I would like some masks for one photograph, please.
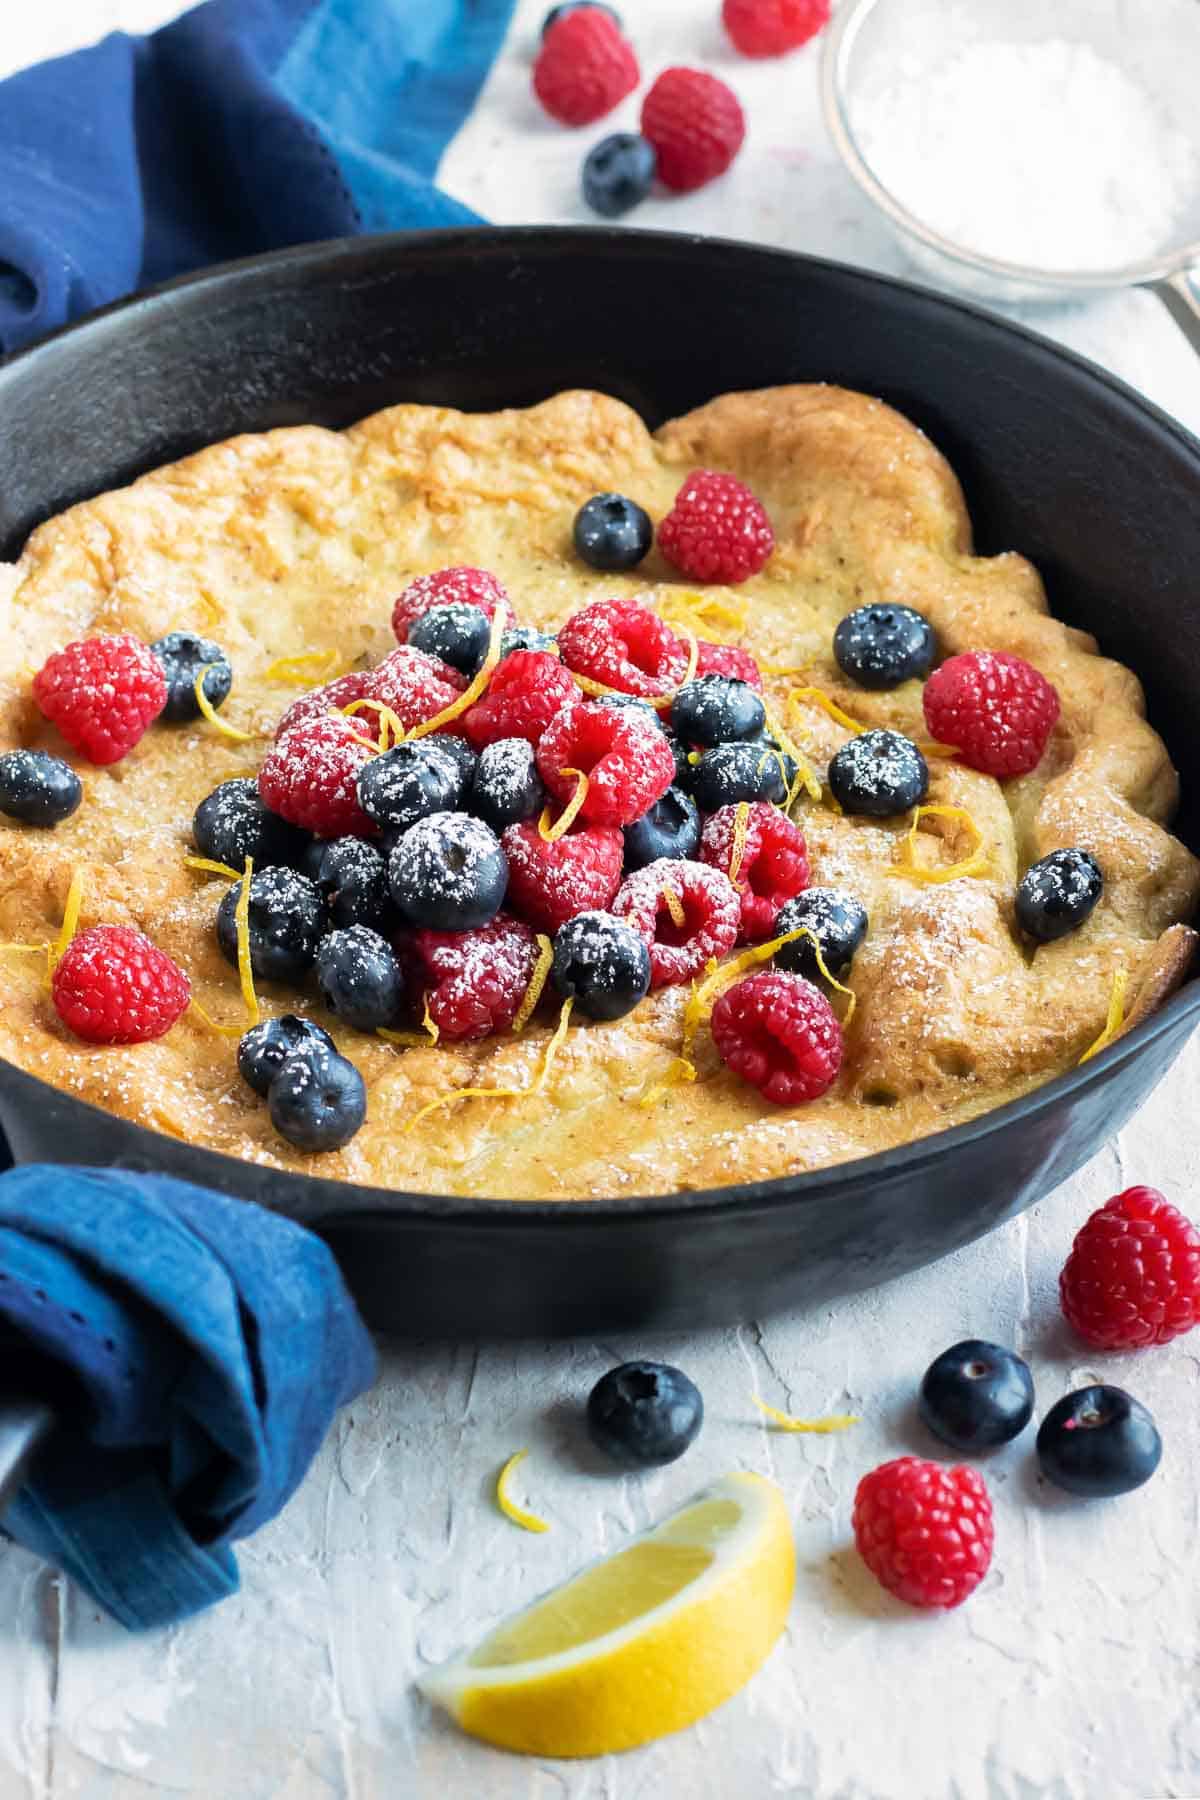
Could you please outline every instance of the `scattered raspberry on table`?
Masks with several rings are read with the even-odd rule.
[[[831,16],[830,0],[723,0],[722,19],[726,30],[736,49],[746,57],[763,58],[783,55],[807,43],[825,27]]]
[[[856,1546],[868,1568],[888,1591],[914,1607],[950,1609],[962,1603],[977,1587],[990,1566],[994,1540],[992,1509],[986,1485],[976,1470],[960,1465],[948,1466],[906,1455],[880,1466],[861,1479],[856,1492],[852,1518]]]
[[[33,680],[33,694],[42,714],[56,726],[64,738],[91,762],[102,767],[118,762],[133,748],[167,704],[168,690],[163,669],[149,647],[130,633],[81,639],[50,656]]]
[[[1100,1349],[1119,1349],[1162,1344],[1191,1330],[1200,1320],[1200,1231],[1158,1191],[1148,1186],[1134,1186],[1115,1196],[1089,1218],[1078,1233],[1060,1277],[1060,1296],[1063,1314],[1081,1338]]]
[[[725,991],[714,1005],[711,1023],[712,1037],[722,1061],[774,1104],[793,1107],[820,1097],[834,1082],[844,1060],[841,1026],[826,997],[807,979],[768,967],[751,974]]]
[[[658,546],[665,559],[687,577],[700,582],[736,585],[762,570],[774,550],[775,536],[768,515],[750,489],[731,475],[697,469],[686,478],[670,511],[658,528]]]
[[[1002,780],[1030,773],[1039,764],[1061,710],[1057,690],[1035,667],[1016,655],[982,650],[953,656],[935,670],[926,683],[923,698],[925,722],[934,739],[957,747],[966,765]]]
[[[118,1045],[146,1042],[163,1036],[187,1009],[191,995],[189,978],[172,959],[139,931],[124,926],[96,925],[79,932],[65,950],[55,969],[52,981],[52,1001],[63,1023],[78,1037],[97,1044]]]
[[[697,189],[723,174],[736,158],[745,138],[745,117],[738,98],[725,83],[707,72],[683,67],[670,67],[657,78],[642,102],[641,131],[656,150],[658,175],[664,185],[680,193]]]
[[[532,87],[545,112],[565,126],[579,127],[601,119],[637,87],[641,75],[635,53],[612,16],[599,8],[583,6],[559,18],[547,32],[534,66]]]

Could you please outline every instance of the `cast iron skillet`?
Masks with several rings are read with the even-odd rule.
[[[926,429],[962,477],[983,552],[1020,548],[1042,568],[1059,616],[1088,629],[1146,680],[1152,717],[1167,738],[1191,802],[1179,828],[1195,844],[1200,763],[1193,746],[1200,701],[1200,445],[1121,384],[1047,343],[965,305],[846,267],[742,245],[631,231],[526,229],[376,238],[301,249],[220,269],[109,310],[0,368],[0,555],[15,557],[33,525],[65,506],[228,434],[307,420],[340,427],[399,399],[481,409],[534,402],[570,385],[595,386],[628,400],[653,426],[728,389],[827,379],[883,396]],[[551,1205],[409,1196],[269,1171],[142,1130],[0,1063],[0,1116],[16,1157],[158,1168],[247,1197],[320,1227],[335,1246],[370,1321],[407,1335],[545,1335],[724,1322],[854,1290],[915,1267],[964,1244],[1052,1189],[1127,1120],[1181,1049],[1200,1012],[1200,983],[1191,983],[1152,1019],[1085,1066],[1023,1100],[932,1139],[820,1173],[668,1198]]]

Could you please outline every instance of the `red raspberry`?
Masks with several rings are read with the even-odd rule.
[[[504,738],[518,737],[535,744],[558,711],[580,699],[579,690],[558,658],[548,651],[515,651],[503,658],[494,671],[484,694],[461,718],[461,729],[476,752]]]
[[[500,839],[509,864],[508,904],[537,930],[553,935],[567,920],[586,910],[607,910],[620,884],[624,847],[621,831],[596,826],[576,827],[551,843],[541,838],[536,820],[507,826]]]
[[[504,602],[511,608],[506,591],[499,581],[488,572],[469,566],[455,566],[418,577],[406,587],[394,603],[391,622],[397,641],[405,645],[412,623],[436,607],[454,603],[464,603],[479,607],[491,620],[499,603]]]
[[[923,697],[926,725],[935,739],[958,748],[966,765],[1002,780],[1031,772],[1041,759],[1061,708],[1057,691],[1034,666],[1014,655],[985,651],[952,656],[928,678]]]
[[[301,695],[286,708],[277,725],[274,735],[277,741],[299,725],[343,708],[367,695],[371,671],[354,671],[338,677],[322,686]],[[374,715],[369,712],[359,728],[368,736],[372,734]]]
[[[678,686],[686,672],[688,657],[685,645],[664,621],[634,600],[615,599],[591,603],[570,617],[558,632],[558,644],[563,663],[573,672],[615,690],[647,698],[659,697]]]
[[[1087,1342],[1104,1350],[1163,1344],[1200,1324],[1200,1231],[1151,1186],[1133,1186],[1113,1198],[1091,1215],[1078,1233],[1059,1280],[1062,1311],[1074,1330]]]
[[[641,131],[657,152],[657,172],[666,187],[679,191],[692,191],[725,173],[735,158],[745,138],[745,116],[736,95],[728,86],[710,73],[674,66],[661,73],[644,98],[641,115]]]
[[[658,545],[664,557],[692,581],[737,584],[760,572],[772,553],[776,541],[768,515],[750,490],[732,476],[699,469],[687,477],[672,508],[658,528]]]
[[[684,983],[701,974],[709,960],[724,955],[736,942],[740,917],[740,900],[728,877],[719,870],[699,862],[661,858],[628,876],[612,904],[612,911],[639,931],[649,946],[652,989]],[[684,923],[678,926],[671,909],[671,899],[683,909]]]
[[[411,992],[423,996],[442,1039],[470,1042],[509,1029],[527,989],[536,962],[537,948],[534,933],[522,922],[502,912],[484,927],[461,932],[415,931],[405,945]]]
[[[406,644],[390,652],[370,674],[365,685],[365,698],[379,700],[396,714],[407,729],[430,720],[452,705],[467,686],[466,677],[439,659]],[[372,736],[378,720],[368,707],[358,723],[358,730]]]
[[[49,657],[33,680],[33,694],[43,715],[56,725],[64,738],[94,764],[104,766],[123,759],[165,707],[168,689],[163,669],[149,648],[133,635],[126,633],[76,641]]]
[[[273,744],[257,775],[259,791],[265,805],[288,822],[330,839],[344,835],[373,836],[377,829],[359,806],[356,789],[357,775],[372,754],[360,740],[363,728],[350,719],[329,715],[304,721]]]
[[[747,57],[770,57],[782,55],[803,45],[820,32],[830,20],[830,0],[723,0],[722,17],[725,28],[736,49]]]
[[[190,1004],[191,988],[189,978],[168,955],[137,930],[121,926],[96,925],[76,934],[53,971],[52,999],[59,1016],[71,1031],[88,1042],[111,1045],[138,1043],[160,1038],[174,1025]]]
[[[665,792],[675,778],[675,760],[668,740],[655,720],[640,707],[614,707],[590,704],[564,708],[551,722],[536,746],[537,767],[549,792],[563,804],[573,796],[578,782],[564,771],[572,768],[588,776],[589,785],[579,815],[590,824],[621,827],[641,817]]]
[[[744,681],[761,693],[763,689],[763,681],[758,665],[751,653],[739,647],[700,640],[698,646],[697,677],[707,674],[718,674]]]
[[[611,15],[597,8],[583,6],[562,17],[546,34],[534,66],[533,89],[546,112],[566,126],[583,126],[602,118],[639,85],[640,72],[635,53]]]
[[[827,1090],[838,1074],[844,1054],[841,1027],[825,996],[806,979],[774,969],[763,969],[742,980],[722,994],[714,1008],[710,1027],[722,1061],[776,1105],[793,1106],[815,1099]]]
[[[725,805],[707,819],[702,835],[699,853],[700,861],[724,870],[739,891],[741,908],[740,942],[761,942],[773,936],[776,915],[784,903],[807,888],[809,877],[806,843],[802,832],[777,808],[762,801],[748,805],[745,837],[736,872],[732,871],[739,806]]]
[[[980,1583],[990,1566],[994,1540],[992,1509],[986,1485],[977,1471],[962,1465],[948,1466],[908,1455],[885,1463],[868,1474],[858,1483],[852,1517],[856,1547],[870,1570],[885,1589],[912,1606],[949,1609],[962,1603]]]

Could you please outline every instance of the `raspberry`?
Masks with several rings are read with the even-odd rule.
[[[618,691],[650,699],[668,693],[682,681],[688,661],[685,645],[664,621],[634,600],[616,599],[589,604],[566,621],[557,635],[562,662],[573,672]]]
[[[723,1062],[776,1105],[793,1106],[815,1099],[828,1089],[840,1070],[844,1051],[841,1027],[826,997],[806,979],[771,967],[752,974],[723,993],[714,1007],[711,1023],[713,1039]]]
[[[509,603],[506,591],[497,579],[486,571],[468,566],[456,566],[421,576],[408,585],[394,603],[391,620],[393,632],[401,645],[407,642],[409,630],[415,621],[437,607],[450,604],[468,604],[478,607],[491,619],[499,602]]]
[[[751,653],[739,647],[700,640],[698,646],[697,677],[707,674],[718,674],[744,681],[760,693],[763,689],[763,681],[758,665]]]
[[[602,118],[639,85],[640,71],[634,51],[611,16],[598,8],[582,7],[560,18],[547,32],[534,66],[533,89],[546,112],[566,126],[583,126]]]
[[[857,1488],[852,1518],[856,1547],[871,1572],[887,1590],[912,1606],[949,1609],[962,1603],[980,1583],[990,1565],[994,1539],[992,1509],[986,1485],[977,1471],[961,1465],[948,1466],[906,1455],[882,1465],[863,1477]]]
[[[830,19],[830,0],[723,0],[722,17],[725,28],[736,49],[747,57],[770,57],[782,55],[803,45],[823,29]]]
[[[161,666],[148,646],[128,633],[76,641],[49,657],[33,680],[33,694],[43,715],[57,726],[64,739],[93,763],[104,767],[122,759],[165,708],[169,689]]]
[[[564,772],[571,768],[588,776],[588,789],[579,814],[589,824],[620,827],[638,820],[670,787],[675,777],[675,759],[670,745],[659,724],[641,706],[615,708],[595,703],[564,708],[551,722],[536,746],[537,768],[550,794],[564,804],[576,792],[576,778]]]
[[[274,735],[277,741],[299,725],[342,709],[367,695],[371,671],[354,671],[338,677],[322,686],[301,695],[286,708],[276,727]],[[375,716],[369,712],[358,728],[366,735],[370,735]]]
[[[286,821],[326,838],[375,835],[376,827],[359,806],[356,790],[357,772],[372,758],[352,720],[329,715],[304,721],[275,742],[259,770],[258,789],[264,805]]]
[[[740,900],[728,877],[718,869],[695,861],[661,858],[628,876],[612,905],[613,912],[633,925],[645,939],[651,955],[651,989],[684,983],[699,975],[710,959],[724,955],[736,942],[740,917]],[[671,908],[672,903],[683,911],[684,923],[678,926]]]
[[[687,476],[670,512],[658,527],[658,545],[665,559],[693,581],[737,584],[760,572],[774,550],[775,538],[768,515],[750,490],[732,476],[699,469]]]
[[[709,73],[675,66],[659,76],[644,98],[641,115],[641,131],[657,151],[659,177],[667,188],[688,192],[704,185],[729,169],[745,138],[745,116],[735,93],[724,83]]]
[[[955,655],[932,673],[923,692],[926,726],[937,741],[957,746],[966,765],[1002,780],[1031,772],[1041,759],[1061,708],[1057,691],[1034,666],[1013,654],[984,651]]]
[[[431,719],[451,705],[467,685],[465,677],[442,661],[406,643],[394,650],[370,673],[365,686],[365,697],[379,700],[396,714],[407,729]],[[370,709],[365,709],[367,717],[358,724],[360,732],[366,727],[368,736],[375,721]]]
[[[807,888],[809,876],[806,844],[803,834],[780,810],[762,800],[748,805],[744,843],[734,871],[735,840],[739,806],[727,804],[709,817],[702,832],[699,859],[728,873],[740,895],[741,912],[740,941],[754,943],[774,936],[775,917],[783,905]]]
[[[462,716],[461,729],[476,752],[502,739],[521,738],[535,745],[555,714],[580,698],[579,690],[558,658],[548,651],[516,650],[499,662],[481,699]]]
[[[509,864],[508,904],[536,929],[553,935],[563,923],[584,911],[607,911],[620,884],[624,842],[619,830],[594,826],[576,827],[552,843],[541,838],[535,822],[523,822],[506,827],[500,839]]]
[[[59,1016],[71,1031],[88,1042],[111,1045],[139,1043],[163,1037],[188,1007],[191,995],[190,980],[169,956],[138,931],[124,926],[96,925],[76,934],[53,971],[52,999]]]
[[[1079,1232],[1060,1277],[1061,1310],[1075,1331],[1087,1342],[1104,1350],[1163,1344],[1193,1328],[1200,1320],[1200,1232],[1154,1188],[1136,1185],[1116,1196],[1090,1216]]]
[[[424,997],[429,1015],[444,1040],[473,1041],[509,1029],[519,1008],[535,966],[537,952],[534,934],[525,924],[501,911],[488,925],[462,932],[443,932],[425,929],[414,932],[406,943],[410,992]]]

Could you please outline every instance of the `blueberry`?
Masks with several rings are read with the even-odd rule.
[[[497,836],[485,823],[470,816],[442,811],[420,821],[400,836],[389,853],[388,870],[392,897],[405,919],[414,926],[453,931],[473,929],[488,923],[500,909],[507,889],[508,865]]]
[[[929,771],[922,752],[910,739],[889,730],[873,729],[852,738],[838,751],[829,764],[828,777],[830,789],[845,813],[886,818],[908,810],[923,801],[928,791]]]
[[[582,171],[582,189],[584,200],[593,211],[607,218],[617,218],[631,211],[648,196],[656,176],[657,156],[654,146],[645,138],[635,133],[613,133],[594,145],[585,158]]]
[[[526,650],[544,652],[556,651],[557,641],[556,636],[528,626],[514,626],[504,632],[501,638],[501,659],[518,650]]]
[[[253,872],[250,889],[249,920],[250,961],[254,974],[261,979],[297,982],[312,965],[325,925],[325,908],[316,884],[296,871],[286,867],[270,867]],[[217,915],[217,936],[221,952],[237,967],[237,938],[236,907],[244,885],[241,880],[231,885],[220,904]]]
[[[975,1452],[1009,1442],[1023,1431],[1033,1414],[1034,1388],[1029,1366],[1012,1351],[982,1340],[964,1340],[945,1351],[927,1368],[920,1387],[919,1408],[923,1421],[937,1437],[960,1451]]]
[[[199,854],[240,871],[249,855],[259,868],[297,863],[304,857],[311,841],[308,833],[284,821],[264,806],[255,779],[235,778],[221,783],[198,805],[192,821],[192,838]]]
[[[699,812],[695,802],[685,791],[673,785],[643,816],[624,829],[624,865],[627,870],[637,869],[660,858],[692,860],[698,848],[701,831]]]
[[[711,748],[723,743],[760,738],[765,729],[765,708],[759,694],[746,682],[719,674],[707,674],[685,684],[677,692],[670,708],[670,724],[680,738],[700,748]]]
[[[385,932],[392,914],[385,858],[376,846],[356,837],[344,837],[314,846],[320,851],[313,878],[325,901],[332,925],[340,929],[362,926]]]
[[[555,23],[581,6],[587,6],[607,14],[620,29],[624,28],[619,14],[612,6],[605,4],[603,0],[563,0],[563,3],[555,6],[547,13],[540,31],[543,39]]]
[[[890,689],[907,680],[927,676],[937,651],[934,633],[926,618],[910,607],[890,604],[876,604],[860,607],[843,618],[836,629],[833,643],[834,655],[842,671],[864,688],[875,690]]]
[[[1089,1498],[1114,1496],[1129,1492],[1144,1484],[1156,1470],[1162,1455],[1162,1442],[1150,1412],[1122,1388],[1095,1384],[1067,1395],[1053,1406],[1040,1426],[1035,1444],[1042,1472],[1054,1484],[1074,1494]]]
[[[519,737],[497,740],[484,748],[480,754],[466,804],[471,812],[483,820],[498,834],[508,825],[536,817],[546,802],[546,791],[536,767],[534,746]]]
[[[219,709],[230,693],[233,677],[231,664],[220,646],[193,633],[177,630],[154,642],[150,648],[162,668],[167,683],[168,695],[161,719],[168,722],[180,722],[200,717],[194,685],[202,669],[207,669],[202,690],[210,705]]]
[[[440,732],[434,735],[433,745],[439,752],[452,758],[460,772],[465,792],[473,776],[477,760],[475,752],[465,738],[448,732]]]
[[[491,624],[487,614],[478,607],[461,601],[434,607],[409,627],[408,643],[427,654],[438,658],[469,678],[475,676],[485,659],[490,639]]]
[[[317,949],[315,969],[318,987],[329,1009],[350,1025],[366,1032],[393,1023],[403,1000],[404,982],[395,954],[384,936],[362,924],[332,932],[322,939]]]
[[[1093,911],[1103,892],[1103,875],[1097,860],[1088,852],[1073,848],[1052,851],[1028,870],[1016,889],[1015,906],[1017,921],[1024,931],[1039,942],[1051,942],[1066,935],[1081,925]]]
[[[644,998],[649,988],[651,970],[648,948],[642,936],[626,923],[603,911],[584,911],[562,925],[554,938],[553,978],[561,995],[574,997],[579,1007],[593,1019],[612,1020],[625,1016]]]
[[[675,764],[675,773],[673,785],[688,793],[692,791],[694,765],[690,762],[687,745],[671,731],[664,728],[664,735],[671,749]]]
[[[647,513],[633,501],[617,493],[604,493],[591,498],[577,511],[573,528],[573,541],[580,558],[592,568],[610,572],[630,569],[642,561],[650,549],[653,539],[653,526]]]
[[[723,806],[743,801],[767,800],[777,804],[783,801],[787,791],[779,757],[765,742],[726,742],[704,752],[691,770],[690,789],[702,813],[713,813]]]
[[[787,901],[776,916],[772,935],[779,936],[803,927],[811,931],[820,943],[821,955],[830,974],[838,979],[844,974],[865,937],[869,923],[866,907],[845,889],[813,887]],[[821,979],[815,948],[809,938],[799,938],[777,950],[774,957],[776,966],[815,982]]]
[[[377,824],[402,832],[429,815],[455,810],[460,805],[466,784],[457,761],[425,738],[398,746],[366,761],[357,778],[357,795],[363,811]]]
[[[317,1043],[331,1050],[337,1048],[329,1034],[317,1024],[301,1016],[289,1014],[277,1018],[264,1020],[244,1034],[239,1043],[237,1057],[238,1072],[255,1093],[265,1097],[274,1078],[292,1052],[305,1043]]]
[[[80,805],[83,797],[83,787],[78,775],[65,761],[44,751],[15,750],[0,756],[0,812],[24,823],[47,828],[56,826],[72,815]]]
[[[357,1133],[366,1116],[366,1091],[362,1076],[352,1063],[334,1050],[306,1043],[298,1047],[284,1062],[269,1088],[268,1103],[272,1124],[280,1136],[297,1148],[316,1152],[341,1148]]]
[[[660,1466],[677,1460],[697,1437],[703,1421],[703,1402],[699,1390],[685,1374],[669,1365],[647,1361],[626,1362],[603,1376],[592,1389],[587,1405],[588,1429],[595,1445],[627,1469]]]

